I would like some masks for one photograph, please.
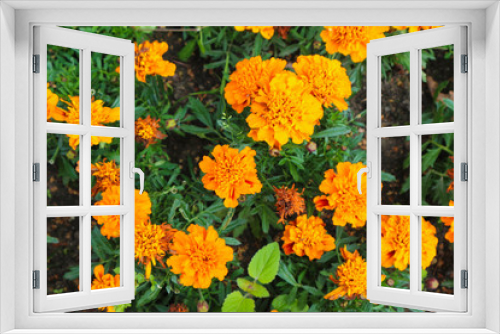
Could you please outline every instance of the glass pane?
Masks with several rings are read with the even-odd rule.
[[[78,164],[79,160],[79,149],[77,143],[79,140],[80,136],[76,135],[52,134],[47,134],[47,206],[76,206],[80,205],[80,198],[79,194],[80,186],[80,181]]]
[[[104,137],[100,137],[92,136],[91,164],[92,182],[92,187],[91,200],[93,205],[120,205],[120,138]]]
[[[108,288],[119,287],[120,285],[120,224],[121,216],[117,215],[112,215],[108,216],[92,216],[92,223],[91,250],[92,272],[92,290]]]
[[[95,126],[112,126],[116,127],[120,126],[120,73],[116,71],[119,67],[119,57],[117,56],[92,52],[92,70],[91,68],[92,81],[91,85],[92,89],[91,120],[91,124]]]
[[[453,122],[454,118],[454,50],[453,45],[421,50],[422,70],[422,124],[449,122]]]
[[[382,215],[381,218],[381,257],[382,273],[386,278],[382,277],[382,286],[403,289],[410,289],[410,216]]]
[[[79,291],[80,237],[80,217],[60,217],[56,218],[47,218],[47,294],[49,295],[73,292]]]
[[[422,287],[423,291],[448,294],[454,294],[454,247],[453,243],[454,239],[454,217],[422,217],[421,225],[422,235],[421,239],[422,255]]]
[[[73,124],[79,124],[80,120],[79,113],[79,71],[80,67],[79,60],[79,55],[80,51],[76,49],[47,45],[47,122],[61,122]]]
[[[381,121],[382,127],[393,126],[401,126],[410,124],[410,70],[409,66],[410,62],[410,52],[381,56]]]
[[[409,137],[389,137],[387,138],[381,138],[381,149],[382,187],[382,204],[387,205],[410,205],[409,196],[409,170],[410,148],[410,141]]]
[[[435,135],[428,135],[422,136],[422,205],[429,205],[448,206],[450,202],[454,200],[454,171],[453,146],[454,134],[437,134]]]

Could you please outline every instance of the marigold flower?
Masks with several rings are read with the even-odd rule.
[[[64,119],[64,110],[56,106],[58,105],[59,99],[58,95],[52,92],[49,88],[49,83],[47,83],[47,121],[50,121],[52,119],[59,121],[63,121]]]
[[[149,216],[151,213],[151,203],[148,192],[144,191],[143,194],[139,194],[139,190],[135,189],[135,223],[136,231],[141,228],[147,223],[149,222]],[[94,216],[94,217],[99,225],[103,225],[101,229],[101,234],[109,239],[112,237],[115,238],[120,236],[120,215],[109,215],[107,216]],[[120,205],[120,186],[111,186],[102,193],[102,199],[94,204],[96,205]]]
[[[204,227],[192,224],[188,228],[189,235],[182,231],[176,232],[171,247],[173,255],[167,260],[167,264],[171,269],[174,274],[180,274],[180,283],[185,286],[192,286],[196,288],[204,289],[209,288],[214,277],[221,281],[224,279],[228,272],[226,263],[233,260],[233,252],[232,248],[226,245],[225,240],[219,237],[217,231],[210,225],[207,230]]]
[[[454,243],[454,217],[441,217],[441,221],[445,224],[444,225],[449,227],[449,228],[445,235],[445,239],[447,239],[450,243]],[[449,206],[454,206],[454,201],[452,200],[449,201]]]
[[[294,215],[298,215],[304,213],[305,209],[305,202],[301,195],[304,193],[304,188],[300,194],[293,183],[291,188],[284,186],[280,188],[273,187],[275,193],[276,201],[276,205],[280,218],[277,223],[285,223],[285,219],[291,218]]]
[[[345,246],[339,250],[345,262],[337,268],[335,279],[332,274],[329,279],[335,283],[338,287],[323,297],[324,299],[335,300],[341,297],[347,296],[347,299],[366,298],[367,276],[367,271],[366,262],[360,255],[357,250],[353,253],[349,252]]]
[[[112,274],[104,274],[104,267],[101,263],[94,268],[94,274],[95,278],[92,282],[91,289],[93,290],[109,288],[120,287],[120,275],[113,276]]]
[[[266,39],[271,39],[274,34],[274,26],[234,26],[235,30],[241,32],[246,30],[251,31],[256,34],[259,33]]]
[[[384,215],[381,217],[382,223],[381,230],[382,234],[381,245],[382,259],[382,266],[388,268],[393,266],[399,270],[403,271],[407,268],[410,262],[410,216],[388,216]],[[422,249],[422,268],[425,269],[430,266],[432,261],[437,253],[437,248],[438,240],[436,236],[436,228],[429,222],[422,218],[422,239],[421,243]]]
[[[419,31],[423,30],[427,30],[441,27],[443,26],[392,26],[398,30],[405,30],[409,28],[409,31],[410,33]]]
[[[140,44],[135,43],[135,69],[137,80],[142,82],[146,82],[146,76],[151,75],[159,75],[165,77],[175,76],[176,65],[163,59],[163,54],[168,51],[168,44],[164,42],[153,41],[153,42],[146,41]],[[117,67],[116,72],[120,73],[120,67]]]
[[[168,313],[169,312],[189,312],[189,310],[187,306],[185,304],[181,303],[176,303],[178,304],[171,304],[169,307]]]
[[[224,200],[224,205],[229,208],[235,208],[238,204],[238,198],[242,195],[259,193],[262,189],[262,185],[257,175],[256,165],[254,158],[257,152],[246,146],[240,153],[237,149],[231,148],[227,145],[217,145],[212,152],[215,160],[205,155],[199,164],[200,170],[206,174],[201,178],[205,188],[209,190],[214,190],[217,195]]]
[[[160,124],[159,125],[160,119],[151,118],[149,114],[145,119],[140,118],[136,121],[135,125],[136,141],[140,142],[144,144],[146,148],[150,145],[157,143],[157,139],[162,140],[168,136],[164,134],[159,130]]]
[[[324,227],[325,225],[321,218],[313,216],[308,218],[307,215],[302,215],[285,227],[285,231],[282,240],[284,241],[283,248],[286,255],[294,253],[298,256],[308,255],[310,261],[316,259],[320,259],[324,252],[327,252],[335,249],[335,239],[330,235],[329,235]]]
[[[284,60],[273,58],[263,61],[261,57],[257,56],[249,59],[244,59],[236,64],[236,70],[230,76],[230,81],[225,88],[225,100],[231,105],[233,109],[240,113],[248,106],[252,103],[258,92],[261,88],[265,86],[279,73],[283,71],[286,65],[286,61]]]
[[[347,109],[349,104],[344,100],[348,98],[352,95],[350,79],[346,73],[346,70],[338,60],[332,60],[319,55],[311,56],[299,56],[296,63],[292,64],[295,71],[299,78],[311,86],[312,90],[311,92],[325,107],[329,107],[333,104],[339,111],[343,111]]]
[[[366,174],[362,178],[362,194],[359,194],[357,187],[357,173],[360,169],[366,167],[360,162],[353,164],[346,162],[341,162],[336,165],[337,173],[332,169],[325,171],[325,178],[319,186],[319,190],[325,194],[314,198],[315,207],[318,211],[327,210],[335,210],[333,217],[333,224],[339,226],[345,226],[348,222],[355,228],[359,228],[365,226],[366,222]]]
[[[450,168],[452,169],[448,169],[446,173],[447,173],[448,177],[452,180],[447,189],[447,191],[448,193],[453,190],[454,190],[454,168]],[[451,155],[450,159],[453,163],[454,161],[454,157],[452,156]]]
[[[390,27],[388,26],[325,26],[320,35],[322,39],[326,44],[326,49],[329,54],[333,54],[339,52],[345,56],[350,55],[353,62],[361,62],[366,59],[366,47],[370,40],[386,37],[383,33],[388,31]]]
[[[120,185],[120,169],[116,167],[115,159],[109,162],[106,162],[106,157],[103,162],[98,162],[95,164],[91,164],[92,175],[96,177],[96,182],[92,190],[92,196],[94,196],[98,193],[104,191],[110,187]]]
[[[171,225],[167,224],[156,225],[148,222],[141,227],[135,230],[135,258],[138,259],[138,263],[145,265],[145,278],[149,279],[151,273],[152,265],[156,266],[156,260],[165,268],[165,265],[162,260],[170,248],[173,237],[177,230],[173,229]]]
[[[323,117],[323,110],[321,104],[310,92],[310,88],[292,72],[285,71],[275,76],[267,86],[260,90],[251,106],[251,113],[246,120],[251,130],[248,136],[252,138],[256,141],[266,141],[271,149],[274,147],[279,149],[291,139],[296,144],[302,144],[304,140],[309,141],[311,136],[314,132],[314,126],[319,124],[319,120]]]

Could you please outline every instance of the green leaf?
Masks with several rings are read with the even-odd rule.
[[[238,291],[234,291],[226,297],[222,307],[222,312],[255,312],[255,304],[254,300],[246,298]]]
[[[429,167],[433,166],[433,165],[437,159],[441,151],[440,147],[435,149],[432,149],[428,150],[426,154],[422,156],[422,171],[426,171]]]
[[[261,208],[262,209],[260,213],[261,213],[262,225],[262,231],[267,234],[269,230],[269,226],[276,223],[278,219],[277,216],[273,210],[271,209],[266,205],[262,205]]]
[[[350,133],[351,131],[349,127],[344,125],[338,125],[338,126],[316,133],[311,136],[311,138],[326,138],[344,135]]]
[[[279,54],[279,57],[284,57],[289,55],[295,52],[299,49],[299,45],[297,44],[293,44],[295,45],[290,45],[285,47]]]
[[[196,40],[194,39],[189,41],[188,41],[184,47],[180,50],[178,54],[179,60],[184,61],[182,62],[187,62],[192,55],[196,46]]]
[[[290,307],[287,302],[287,298],[288,296],[284,294],[282,294],[273,299],[271,306],[272,309],[276,309],[277,311],[281,312],[289,310]]]
[[[293,286],[297,286],[298,284],[295,278],[291,272],[288,268],[285,263],[280,263],[279,272],[278,271],[278,276]]]
[[[262,46],[263,38],[260,33],[258,34],[257,34],[255,39],[254,46],[253,54],[254,56],[258,56],[261,54],[261,50]]]
[[[188,133],[196,135],[201,137],[205,134],[212,132],[212,130],[207,128],[203,128],[191,125],[181,125],[181,130]]]
[[[272,282],[277,274],[279,269],[280,255],[279,246],[277,242],[274,242],[265,246],[261,249],[253,256],[248,268],[249,275],[253,278],[264,284]]]
[[[237,246],[241,244],[242,243],[238,240],[234,238],[228,237],[223,237],[224,241],[225,239],[226,245]]]
[[[92,250],[97,254],[100,259],[106,259],[109,257],[106,255],[114,255],[114,251],[108,239],[105,238],[101,233],[99,228],[95,226],[92,232],[91,240]]]
[[[216,62],[204,65],[204,69],[212,69],[220,67],[224,67],[226,63],[226,60],[221,60]]]
[[[58,238],[52,237],[47,235],[47,244],[55,244],[59,243],[59,242]]]
[[[213,128],[213,124],[211,116],[209,112],[202,102],[197,99],[190,97],[189,100],[189,105],[191,108],[193,113],[196,117],[199,120],[204,124],[209,127]]]
[[[244,291],[251,294],[256,297],[259,298],[266,298],[270,296],[269,292],[268,291],[265,287],[261,285],[256,282],[252,282],[242,278],[238,278],[237,281],[238,287]]]
[[[155,300],[156,300],[156,298],[159,294],[161,290],[161,288],[158,288],[154,289],[147,289],[143,295],[141,295],[137,301],[136,307],[140,307],[145,305]]]
[[[389,173],[385,172],[382,171],[381,176],[381,181],[384,182],[392,182],[396,181],[396,177],[393,175]]]

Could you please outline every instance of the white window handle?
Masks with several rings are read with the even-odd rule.
[[[130,162],[129,166],[130,168],[130,178],[134,179],[135,177],[135,173],[139,174],[140,180],[140,194],[142,194],[144,190],[144,172],[139,168],[135,168],[133,162]]]
[[[362,194],[362,188],[361,190],[362,182],[362,175],[363,173],[367,173],[367,177],[370,178],[371,178],[371,162],[367,162],[367,167],[360,169],[357,173],[357,186],[359,194]]]

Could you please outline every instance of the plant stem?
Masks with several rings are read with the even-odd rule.
[[[235,212],[235,208],[230,208],[225,218],[223,225],[221,227],[221,231],[225,230],[225,229],[229,224],[231,222]]]

